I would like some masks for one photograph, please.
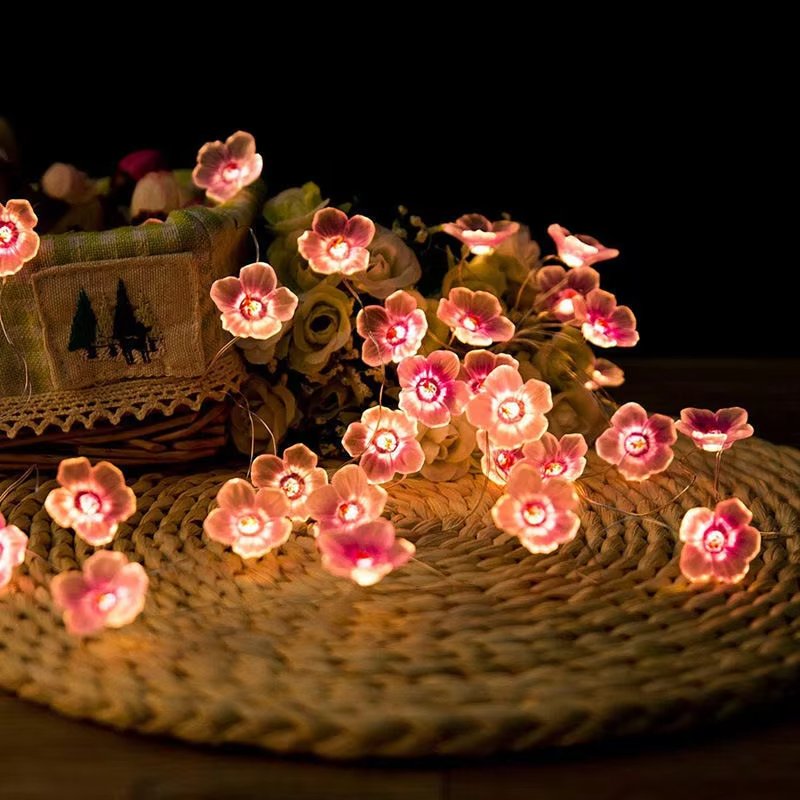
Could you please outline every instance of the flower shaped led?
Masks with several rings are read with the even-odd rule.
[[[437,350],[426,356],[414,356],[406,358],[398,365],[398,378],[401,388],[399,396],[399,406],[402,411],[430,428],[442,427],[448,425],[453,416],[460,414],[469,396],[466,386],[463,382],[457,379],[460,369],[460,363],[457,355],[451,351]]]
[[[636,329],[636,319],[631,309],[626,306],[618,306],[614,295],[601,289],[593,289],[585,298],[577,296],[572,299],[576,318],[582,323],[581,328],[584,337],[590,342],[600,347],[607,348],[616,346],[625,347],[634,346],[639,340],[639,335]]]
[[[6,277],[17,273],[25,263],[34,258],[38,253],[40,241],[38,234],[33,230],[39,221],[28,200],[9,200],[6,205],[0,204],[0,277]]]
[[[622,385],[625,379],[623,370],[609,360],[600,358],[595,360],[588,372],[589,376],[584,385],[587,390],[594,391],[606,387],[614,387]]]
[[[223,328],[235,336],[265,340],[280,332],[282,323],[292,319],[298,304],[298,297],[286,287],[278,287],[274,269],[267,263],[257,262],[241,268],[239,277],[227,277],[215,281],[210,289],[211,298],[221,313],[220,317]]]
[[[642,481],[657,473],[664,471],[672,462],[674,455],[672,447],[678,437],[673,420],[667,416],[659,414],[648,416],[644,408],[638,404],[632,402],[621,406],[611,418],[611,427],[604,431],[596,441],[596,451],[601,458],[609,463],[617,465],[623,476],[629,480]]]
[[[693,508],[686,512],[681,523],[680,538],[684,543],[680,558],[680,570],[691,582],[704,582],[714,580],[726,583],[738,583],[749,570],[749,563],[759,553],[761,541],[760,532],[750,525],[752,514],[738,498],[732,498],[718,503],[713,511],[704,507]]]
[[[52,580],[50,587],[54,602],[62,611],[65,625],[70,633],[82,636],[93,634],[105,627],[120,628],[132,622],[143,611],[149,579],[141,564],[129,561],[123,553],[103,550],[97,552],[85,561],[81,571],[70,571],[56,575]]]
[[[401,290],[393,293],[387,297],[384,306],[376,305],[367,306],[358,313],[356,320],[357,332],[365,339],[362,350],[362,358],[367,365],[375,367],[391,362],[398,363],[405,358],[416,354],[428,329],[427,321],[424,310],[418,308],[416,300],[407,292]]]
[[[122,472],[110,462],[102,461],[92,467],[88,459],[80,457],[61,460],[58,468],[57,480],[61,487],[51,490],[45,501],[45,508],[55,522],[65,528],[72,528],[78,536],[94,547],[109,543],[115,536],[119,523],[128,519],[136,511],[136,499],[133,491],[127,486]]]
[[[350,423],[342,440],[343,447],[351,456],[360,457],[360,465],[364,470],[370,483],[377,484],[388,482],[397,472],[405,475],[418,472],[424,464],[424,452],[416,439],[417,429],[417,422],[401,411],[390,410],[384,407],[376,406],[364,411],[360,422]]]
[[[506,353],[495,354],[487,350],[474,350],[465,355],[458,378],[466,384],[470,397],[474,397],[481,391],[486,378],[497,366],[506,365],[518,369],[519,361]]]
[[[240,479],[230,479],[220,488],[216,499],[219,507],[209,513],[203,524],[204,531],[210,539],[231,547],[233,551],[243,558],[258,558],[287,542],[293,526],[289,519],[290,505],[285,493],[276,489],[264,488],[257,491],[247,481]]]
[[[379,518],[383,512],[388,495],[382,487],[370,484],[366,473],[360,465],[349,464],[336,471],[331,479],[331,483],[315,489],[308,498],[307,507],[310,516],[317,520],[317,530],[321,533],[330,533],[344,531]]]
[[[575,309],[574,298],[579,296],[584,297],[590,292],[599,287],[599,272],[589,267],[580,267],[568,271],[560,266],[547,266],[540,269],[536,275],[536,279],[539,291],[537,298],[537,307],[548,312],[557,319],[564,322],[575,318]]]
[[[323,208],[315,213],[312,223],[312,229],[304,232],[296,242],[300,255],[308,261],[311,269],[322,274],[340,274],[349,275],[364,271],[369,265],[370,254],[367,248],[375,234],[375,225],[368,217],[356,215],[349,219],[345,213],[335,208]]]
[[[755,429],[747,422],[748,416],[746,409],[737,407],[719,409],[716,413],[706,409],[688,408],[681,410],[681,418],[676,424],[677,430],[689,437],[697,447],[708,452],[718,452],[729,449],[736,441],[752,436]]]
[[[481,291],[473,291],[464,287],[458,287],[450,290],[448,298],[440,298],[437,315],[454,333],[456,338],[463,343],[476,346],[487,346],[495,342],[509,341],[515,333],[515,325],[502,314],[502,310],[499,300],[489,292]]]
[[[478,214],[465,214],[454,222],[442,224],[442,230],[456,238],[469,247],[471,253],[475,255],[484,255],[492,253],[501,243],[518,232],[520,228],[519,223],[506,220],[492,222],[482,215]]]
[[[394,569],[406,563],[414,554],[415,548],[412,543],[404,539],[396,537],[393,525],[387,519],[378,519],[341,532],[320,533],[317,542],[322,558],[322,566],[334,575],[349,578],[361,586],[369,586],[374,585]]]
[[[283,459],[273,455],[260,455],[254,460],[252,468],[252,481],[255,487],[280,490],[289,502],[289,510],[287,514],[297,521],[305,521],[309,515],[307,504],[308,500],[313,493],[328,483],[327,473],[324,469],[317,467],[318,456],[304,444],[296,444],[284,450]]]
[[[206,191],[207,196],[214,201],[223,202],[233,197],[244,187],[249,185],[258,179],[261,173],[263,164],[262,157],[256,151],[255,138],[247,132],[239,131],[230,136],[225,142],[217,141],[207,143],[198,151],[197,162],[192,175],[195,184]]]
[[[559,478],[569,481],[574,481],[582,475],[587,464],[586,453],[589,448],[582,434],[566,434],[559,439],[550,433],[545,433],[540,440],[526,444],[523,449],[526,463],[531,463],[538,469],[543,480]]]
[[[485,432],[480,432],[477,437],[477,442],[482,453],[481,464],[482,473],[493,482],[502,486],[506,484],[510,472],[514,465],[524,459],[523,446],[511,448],[498,447],[487,442],[488,436]]]
[[[0,589],[6,586],[10,582],[13,571],[16,567],[23,563],[28,542],[28,538],[17,526],[6,523],[4,516],[0,513]]]
[[[533,465],[522,462],[512,467],[506,487],[506,494],[502,495],[492,509],[492,517],[497,527],[505,532],[518,537],[523,546],[533,553],[550,553],[560,545],[574,538],[580,526],[580,521],[576,513],[578,496],[570,483],[559,478],[543,481],[537,468]]]
[[[598,262],[614,258],[619,255],[619,250],[605,247],[596,239],[592,236],[571,234],[566,228],[554,223],[548,227],[547,231],[555,243],[559,259],[567,266],[571,268],[577,268],[591,265]]]
[[[470,400],[466,406],[467,419],[472,425],[487,432],[492,444],[498,447],[513,449],[540,438],[547,427],[547,418],[543,415],[552,409],[552,400],[550,387],[542,381],[531,379],[524,383],[517,369],[505,364],[494,369],[485,380],[481,392]]]

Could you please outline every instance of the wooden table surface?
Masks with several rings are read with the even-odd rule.
[[[418,800],[503,800],[540,798],[594,800],[661,800],[685,793],[690,800],[752,798],[796,798],[800,789],[800,701],[788,697],[780,707],[755,711],[722,727],[672,737],[643,741],[624,741],[569,750],[541,751],[520,757],[441,762],[334,764],[306,759],[276,759],[260,752],[196,747],[177,742],[114,732],[89,723],[68,720],[16,698],[0,695],[0,798],[80,798],[84,800],[233,800],[264,797],[297,800],[379,799]],[[749,409],[758,435],[773,441],[800,446],[800,360],[629,360],[624,363],[629,382],[614,394],[621,401],[636,399],[649,409],[675,413],[687,405],[705,406],[742,405]]]

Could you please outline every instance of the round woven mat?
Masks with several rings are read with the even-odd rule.
[[[720,718],[780,695],[800,677],[800,539],[800,452],[755,441],[738,444],[724,459],[723,494],[736,494],[748,505],[765,536],[763,549],[741,586],[694,588],[679,575],[676,533],[684,509],[710,503],[712,457],[692,459],[702,468],[698,480],[676,501],[644,519],[584,503],[579,537],[550,556],[534,556],[490,525],[487,514],[496,490],[486,493],[479,475],[446,485],[411,479],[391,490],[392,515],[403,534],[417,543],[419,558],[371,589],[361,588],[322,571],[311,537],[296,534],[280,551],[250,564],[203,537],[201,525],[220,484],[233,473],[219,471],[184,477],[146,476],[135,483],[140,508],[112,545],[145,564],[152,578],[145,611],[131,626],[83,641],[68,636],[52,607],[47,584],[56,572],[77,567],[93,550],[53,524],[42,507],[52,483],[22,485],[7,498],[2,509],[11,522],[30,533],[30,555],[0,602],[0,686],[66,714],[145,733],[169,734],[192,741],[250,743],[275,751],[339,757],[468,754],[583,742],[604,737],[670,730]],[[585,485],[592,500],[642,514],[669,502],[689,481],[678,466],[643,485],[627,484],[593,459]]]

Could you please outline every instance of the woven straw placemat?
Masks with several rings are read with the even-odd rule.
[[[583,742],[606,737],[672,730],[720,719],[785,693],[800,676],[800,538],[800,452],[754,440],[739,444],[724,458],[722,492],[739,496],[754,512],[754,524],[766,532],[763,549],[741,586],[692,588],[679,573],[677,530],[684,509],[710,503],[712,458],[698,453],[699,478],[675,503],[668,503],[689,481],[678,467],[642,485],[627,484],[595,459],[584,484],[592,500],[641,514],[667,504],[649,517],[633,517],[584,503],[577,539],[547,556],[532,555],[488,522],[489,496],[479,475],[445,485],[410,479],[391,489],[392,514],[403,535],[417,542],[418,558],[373,588],[361,588],[322,571],[311,537],[297,534],[278,552],[250,564],[203,537],[201,525],[220,484],[233,473],[218,471],[183,477],[146,476],[135,483],[139,509],[112,545],[145,564],[152,577],[145,612],[130,626],[83,641],[68,636],[52,607],[47,584],[56,572],[76,567],[93,551],[51,521],[42,504],[53,483],[21,485],[2,504],[8,520],[30,533],[30,554],[0,602],[0,686],[66,714],[145,733],[169,734],[192,741],[250,743],[275,751],[343,757],[487,753]]]

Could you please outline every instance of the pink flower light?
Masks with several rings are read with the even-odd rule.
[[[536,275],[536,279],[539,291],[537,306],[547,311],[557,319],[566,322],[576,317],[574,299],[579,296],[584,297],[590,292],[599,287],[599,272],[589,267],[580,267],[568,271],[560,266],[547,266],[540,269]]]
[[[375,234],[375,225],[368,217],[356,215],[349,219],[345,213],[335,208],[323,208],[315,213],[312,223],[312,229],[304,232],[297,241],[299,254],[308,261],[312,270],[325,275],[338,273],[349,275],[366,270],[369,265],[370,254],[367,248]]]
[[[219,507],[209,513],[203,524],[204,531],[210,539],[231,547],[233,551],[243,558],[257,558],[284,544],[290,536],[292,525],[289,519],[290,505],[284,492],[270,488],[264,488],[257,491],[247,481],[240,479],[230,479],[220,488],[216,499]]]
[[[50,587],[54,602],[63,612],[64,623],[71,634],[82,636],[93,634],[105,627],[120,628],[132,622],[143,611],[149,580],[141,564],[129,561],[123,553],[103,550],[96,553],[86,560],[81,571],[70,571],[56,575],[52,580]]]
[[[351,456],[360,457],[360,464],[371,484],[379,484],[387,482],[398,472],[405,475],[418,472],[424,464],[424,453],[417,439],[417,422],[401,411],[390,410],[384,407],[376,406],[364,411],[360,422],[350,423],[342,440],[342,445]]]
[[[608,360],[600,358],[595,360],[593,365],[589,371],[589,377],[584,385],[587,390],[594,391],[606,387],[616,387],[624,384],[624,371],[619,367]]]
[[[243,188],[256,181],[260,176],[263,164],[262,157],[255,150],[256,146],[254,137],[247,132],[239,131],[230,136],[225,142],[217,141],[207,143],[200,149],[192,176],[195,184],[206,191],[207,196],[214,201],[223,202],[233,197]]]
[[[450,290],[448,298],[440,298],[437,317],[453,331],[457,339],[466,344],[477,346],[487,346],[495,342],[509,341],[515,333],[515,325],[502,314],[502,310],[499,300],[487,291],[473,291],[464,287],[457,287]]]
[[[596,442],[596,451],[603,460],[617,466],[624,477],[633,481],[642,481],[667,469],[674,457],[672,446],[678,438],[673,420],[665,415],[655,414],[649,417],[643,407],[636,403],[630,402],[619,408],[611,419],[611,427],[602,433]]]
[[[273,455],[260,455],[254,461],[252,467],[252,481],[256,488],[267,488],[281,491],[289,502],[288,516],[298,521],[306,521],[309,515],[307,504],[308,500],[313,493],[328,483],[327,473],[324,469],[317,467],[318,456],[303,444],[296,444],[284,450],[283,459]]]
[[[754,428],[747,422],[748,416],[746,409],[736,407],[719,409],[715,413],[707,409],[688,408],[681,410],[681,419],[676,424],[677,430],[689,437],[697,447],[708,452],[718,452],[729,449],[736,441],[753,436]]]
[[[587,463],[586,455],[588,446],[582,434],[566,434],[559,439],[550,433],[545,433],[539,441],[529,443],[524,446],[523,451],[526,462],[532,464],[538,469],[543,480],[547,481],[553,478],[559,478],[569,481],[574,481],[582,475]]]
[[[487,442],[488,436],[485,432],[480,432],[477,437],[478,445],[482,453],[481,468],[484,475],[496,484],[502,486],[506,484],[511,470],[517,463],[524,459],[523,446],[511,448],[498,447]]]
[[[242,267],[238,277],[228,277],[217,280],[212,284],[210,295],[217,308],[222,312],[220,317],[223,328],[235,336],[263,340],[269,339],[281,330],[282,323],[292,319],[298,304],[298,297],[286,287],[278,287],[274,269],[267,263],[258,262]]]
[[[0,277],[5,277],[16,274],[24,264],[34,258],[38,253],[40,242],[39,236],[33,229],[38,224],[38,219],[28,200],[10,200],[4,205],[0,202]]]
[[[456,238],[469,247],[471,253],[475,255],[486,255],[491,253],[504,241],[518,232],[520,228],[519,223],[506,220],[492,222],[482,215],[478,214],[465,214],[454,222],[441,225],[443,231]]]
[[[334,575],[349,578],[361,586],[369,586],[374,585],[394,569],[406,563],[414,555],[415,547],[411,542],[401,538],[396,538],[394,527],[387,519],[378,519],[371,522],[367,522],[349,530],[335,533],[321,533],[317,540],[318,547],[322,555],[322,566]]]
[[[387,492],[380,486],[371,485],[368,481],[367,473],[359,465],[351,464],[339,469],[333,476],[330,483],[315,490],[309,497],[307,504],[309,513],[317,522],[317,527],[320,533],[332,533],[349,530],[364,523],[378,519],[383,512],[388,496]]]
[[[23,563],[28,541],[28,537],[15,525],[7,524],[4,516],[0,513],[0,590],[8,585],[12,577],[13,571],[16,567]]]
[[[733,498],[717,503],[715,510],[703,507],[693,508],[686,512],[681,523],[680,538],[684,543],[680,558],[680,570],[691,581],[700,583],[715,580],[726,583],[738,583],[749,570],[749,563],[760,551],[761,537],[759,531],[750,525],[752,514],[739,499]]]
[[[639,335],[636,329],[636,318],[628,306],[617,306],[615,295],[600,289],[594,289],[584,298],[578,295],[572,299],[576,317],[582,324],[581,329],[584,336],[588,341],[600,347],[607,348],[616,346],[625,347],[634,346],[639,340]]]
[[[122,472],[111,463],[103,461],[92,467],[88,459],[81,457],[61,460],[58,468],[57,480],[61,487],[51,490],[45,501],[45,508],[55,522],[65,528],[72,528],[78,536],[94,547],[109,543],[115,536],[119,523],[128,519],[136,511],[136,499],[133,491],[127,486]]]
[[[460,414],[469,396],[468,390],[463,382],[457,379],[460,369],[460,363],[457,355],[451,351],[437,350],[426,356],[414,356],[406,358],[399,364],[397,372],[401,390],[399,397],[399,406],[402,411],[430,428],[442,427],[449,424],[453,416]]]
[[[375,305],[367,306],[357,314],[356,325],[359,335],[365,339],[362,351],[362,358],[367,365],[375,367],[391,362],[399,363],[405,358],[416,354],[428,329],[427,321],[424,310],[418,308],[416,300],[407,292],[400,290],[388,296],[385,301],[385,306]]]
[[[511,366],[503,365],[496,368],[484,381],[482,391],[468,402],[466,409],[467,419],[473,426],[488,432],[492,444],[498,447],[514,449],[541,437],[547,427],[547,418],[543,415],[552,409],[552,400],[550,387],[542,381],[531,379],[524,383],[518,371]]]
[[[619,255],[619,250],[605,247],[596,239],[592,236],[571,234],[566,228],[554,223],[548,227],[547,231],[555,243],[559,258],[567,267],[574,268],[589,266],[598,262],[614,258]]]
[[[497,527],[505,532],[518,537],[524,547],[533,553],[548,553],[554,551],[559,545],[574,539],[581,523],[576,513],[578,497],[570,482],[556,478],[543,482],[538,470],[534,465],[522,462],[514,466],[510,473],[505,494],[499,498],[492,510],[492,517]]]
[[[465,383],[469,392],[470,398],[480,393],[486,378],[498,366],[506,365],[518,370],[519,362],[509,354],[495,354],[487,350],[474,350],[466,354],[458,378]]]

